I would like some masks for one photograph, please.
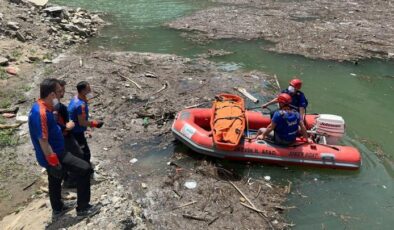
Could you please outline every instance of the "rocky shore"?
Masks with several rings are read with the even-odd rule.
[[[269,0],[265,1],[253,0],[216,0],[218,6],[199,11],[190,15],[180,18],[168,23],[167,27],[193,32],[192,36],[193,40],[200,40],[206,42],[213,39],[235,39],[248,40],[261,39],[274,43],[271,45],[267,45],[264,49],[282,53],[302,55],[311,58],[340,61],[353,61],[370,58],[389,59],[394,58],[394,23],[393,19],[394,5],[391,1],[380,0],[374,1],[363,0],[359,1],[330,1],[326,0],[304,1],[279,1]]]

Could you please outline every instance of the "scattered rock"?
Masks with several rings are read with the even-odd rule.
[[[10,66],[8,67],[6,67],[5,70],[8,74],[15,75],[17,75],[19,71],[20,70],[16,67]]]
[[[33,62],[41,60],[40,59],[40,58],[36,56],[29,56],[28,59]]]
[[[141,187],[144,189],[147,189],[147,184],[145,183],[141,183]]]
[[[45,6],[48,2],[48,0],[27,0],[27,1],[32,3],[37,6]]]
[[[7,66],[9,61],[7,58],[3,57],[0,56],[0,66]]]
[[[44,9],[43,12],[44,12],[49,16],[55,18],[63,18],[63,16],[64,8],[59,6],[52,6],[54,7],[49,7]]]
[[[19,31],[17,31],[16,34],[17,39],[22,42],[26,42],[26,39],[24,35]]]
[[[7,24],[7,27],[11,29],[16,31],[17,30],[20,28],[19,25],[19,23],[11,21],[10,20]]]

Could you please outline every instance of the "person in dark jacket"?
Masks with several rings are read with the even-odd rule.
[[[80,147],[78,143],[70,131],[75,127],[75,123],[69,119],[68,111],[67,110],[67,106],[62,103],[60,99],[64,98],[66,82],[63,80],[58,80],[61,87],[61,93],[57,95],[59,102],[54,108],[54,114],[58,124],[62,131],[64,137],[65,145],[65,150],[71,153],[75,156],[79,158],[83,159],[83,152]],[[68,188],[77,188],[77,177],[74,173],[68,172],[64,177],[63,187]]]

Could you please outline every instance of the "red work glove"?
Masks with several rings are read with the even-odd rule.
[[[90,127],[97,128],[101,128],[103,126],[104,122],[100,121],[98,121],[94,120],[90,122]]]
[[[47,154],[46,159],[49,165],[55,167],[59,165],[59,161],[57,155],[54,153],[52,153],[48,155]]]

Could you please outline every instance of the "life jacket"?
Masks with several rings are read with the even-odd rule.
[[[306,109],[308,105],[308,101],[303,92],[298,90],[295,94],[291,94],[288,89],[286,89],[282,91],[282,93],[286,93],[290,95],[292,97],[291,108],[296,110],[298,113],[300,107],[304,107]]]
[[[297,135],[299,123],[300,121],[300,117],[299,113],[295,111],[291,111],[279,110],[279,111],[275,112],[279,114],[279,116],[276,120],[274,117],[274,122],[276,123],[275,132],[275,136],[278,136],[281,140],[290,141],[294,141]]]
[[[239,143],[245,129],[245,111],[244,100],[240,97],[236,95],[228,94],[221,94],[215,97],[216,99],[213,104],[212,110],[211,127],[213,136],[213,140],[216,147],[220,149],[227,150],[234,150]]]

